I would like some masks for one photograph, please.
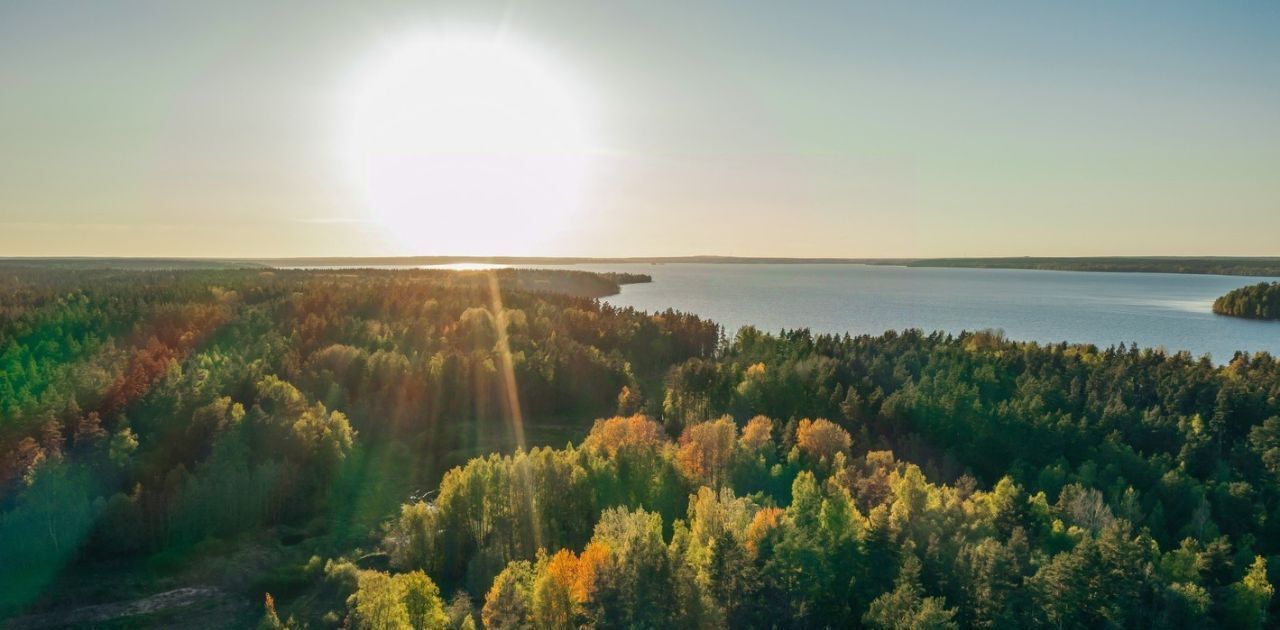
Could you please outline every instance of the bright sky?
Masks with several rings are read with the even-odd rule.
[[[811,2],[484,2],[166,2],[0,2],[0,255],[251,256],[416,254],[833,256],[868,257],[1027,255],[1280,255],[1280,2]]]

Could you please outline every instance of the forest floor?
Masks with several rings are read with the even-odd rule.
[[[224,627],[233,619],[244,618],[251,613],[249,604],[243,598],[232,596],[218,588],[208,587],[184,587],[133,600],[93,605],[16,618],[7,623],[6,628],[23,629],[78,627],[83,628],[119,628],[144,626],[178,628],[205,628]]]
[[[102,561],[85,563],[68,568],[26,615],[0,621],[0,629],[83,628],[216,628],[253,626],[262,615],[262,593],[283,588],[272,581],[274,566],[301,564],[310,550],[283,547],[270,535],[264,533],[231,541],[212,541],[177,554],[161,554],[139,562]]]

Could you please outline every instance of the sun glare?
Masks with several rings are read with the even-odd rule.
[[[530,253],[567,225],[581,204],[591,150],[584,101],[575,85],[562,71],[532,48],[503,38],[456,35],[420,35],[402,41],[377,55],[349,93],[344,150],[361,199],[389,237],[406,254],[487,254]]]

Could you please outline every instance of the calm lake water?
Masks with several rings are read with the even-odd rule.
[[[725,326],[729,335],[747,323],[767,331],[803,327],[826,333],[874,334],[911,328],[957,332],[964,330],[1001,329],[1009,339],[1106,345],[1134,342],[1141,346],[1211,355],[1216,362],[1227,362],[1237,350],[1280,354],[1280,322],[1259,322],[1213,315],[1211,301],[1231,289],[1265,280],[1261,278],[1197,275],[969,269],[938,269],[856,265],[682,264],[574,265],[575,270],[648,272],[653,283],[625,286],[621,294],[605,299],[612,304],[652,311],[673,308],[707,317]]]

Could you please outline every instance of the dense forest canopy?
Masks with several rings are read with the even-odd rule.
[[[512,402],[527,419],[519,429],[532,443],[567,442],[594,418],[616,411],[619,390],[658,389],[669,365],[713,353],[720,335],[715,325],[678,313],[642,314],[603,305],[589,298],[617,291],[616,280],[587,272],[308,271],[80,271],[7,267],[0,271],[0,567],[0,614],[12,614],[43,593],[55,609],[69,595],[70,584],[54,582],[67,564],[159,558],[183,566],[213,540],[231,540],[271,528],[334,550],[351,548],[409,496],[436,483],[441,473],[467,457],[516,444]],[[247,571],[268,574],[276,558],[267,558]]]
[[[1233,290],[1215,300],[1213,307],[1214,312],[1223,315],[1253,319],[1261,319],[1274,320],[1280,319],[1280,283],[1267,283],[1263,282]]]
[[[986,331],[954,335],[909,331],[857,337],[743,329],[727,340],[714,324],[676,312],[649,314],[609,307],[592,298],[611,279],[555,272],[306,271],[75,271],[0,269],[0,614],[49,615],[74,604],[119,600],[179,586],[215,584],[226,607],[215,609],[223,623],[299,627],[1183,627],[1262,627],[1275,618],[1280,546],[1280,365],[1269,355],[1238,355],[1227,364],[1149,349],[1020,343]]]

